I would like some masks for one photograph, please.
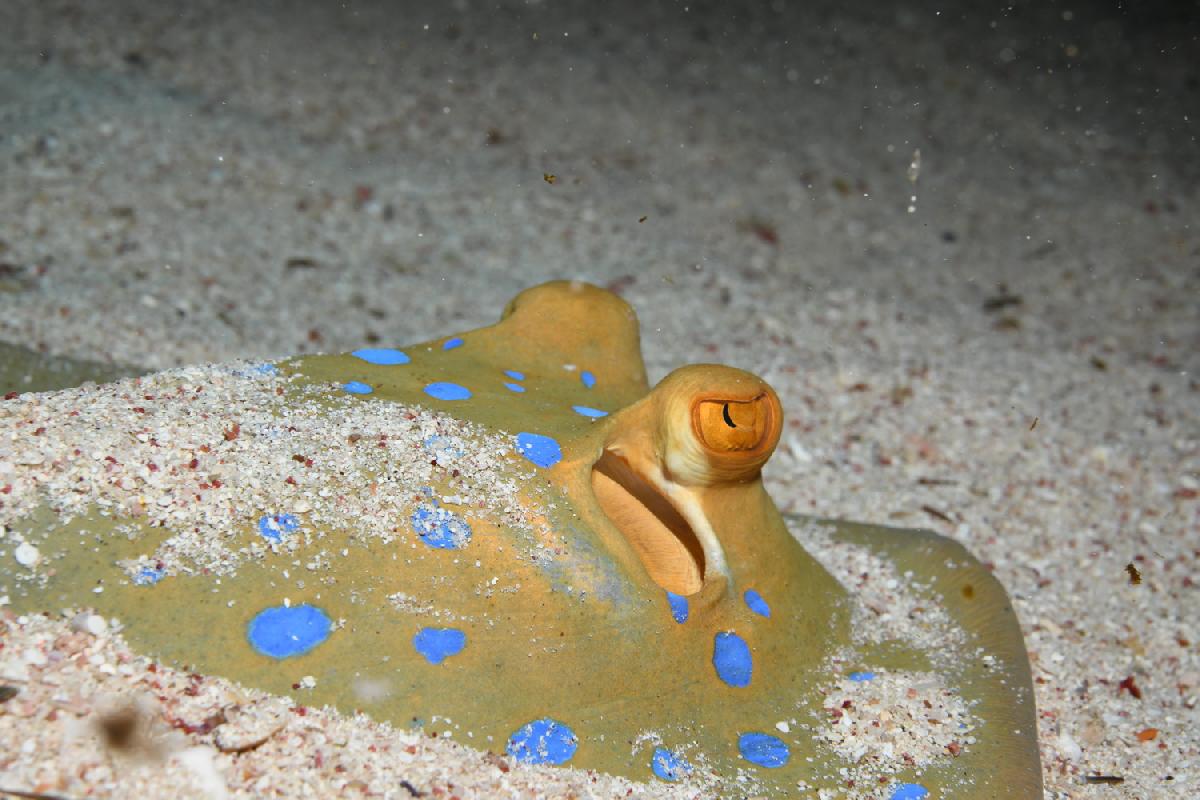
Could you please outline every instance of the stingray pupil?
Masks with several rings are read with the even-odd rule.
[[[729,412],[729,404],[725,403],[723,406],[723,410],[722,415],[725,422],[729,427],[733,428],[737,427],[731,418]]]

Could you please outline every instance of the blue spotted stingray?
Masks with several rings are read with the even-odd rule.
[[[961,634],[954,653],[910,639],[855,635],[872,614],[799,543],[763,487],[761,471],[779,440],[784,411],[772,387],[750,373],[719,365],[686,366],[648,387],[633,309],[611,293],[576,282],[554,282],[522,292],[493,326],[413,346],[364,348],[348,354],[290,359],[275,367],[298,385],[380,410],[421,409],[471,425],[477,436],[431,437],[401,457],[431,461],[430,484],[410,487],[409,509],[394,521],[394,541],[363,540],[336,529],[321,532],[343,555],[281,597],[285,556],[246,563],[220,586],[204,574],[167,578],[150,566],[126,576],[114,565],[141,545],[113,535],[94,548],[65,549],[48,585],[16,591],[15,605],[91,604],[123,619],[129,639],[156,657],[287,695],[300,674],[317,678],[303,701],[361,710],[403,726],[453,725],[460,740],[530,764],[567,765],[696,786],[715,796],[754,794],[787,797],[845,788],[845,769],[872,769],[871,797],[1039,797],[1041,784],[1029,673],[1020,632],[1003,589],[965,549],[933,533],[826,522],[831,539],[882,559],[921,586]],[[889,676],[933,674],[964,703],[974,722],[969,739],[921,761],[873,752],[865,765],[832,744],[835,723],[852,707],[827,705],[839,681],[866,689]],[[486,449],[500,481],[518,487],[514,509],[501,513],[460,494],[463,478],[447,463],[468,457]],[[301,522],[285,510],[261,509],[246,526],[273,553],[300,546]],[[94,576],[107,576],[110,592],[91,594]],[[364,683],[387,688],[365,697]]]

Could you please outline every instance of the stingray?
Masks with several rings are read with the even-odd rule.
[[[815,796],[821,789],[882,798],[1034,798],[1043,791],[1030,672],[1018,622],[1003,587],[964,547],[935,533],[780,514],[763,485],[762,470],[780,439],[785,412],[770,385],[749,372],[716,364],[686,365],[649,387],[633,310],[617,296],[587,284],[561,281],[528,289],[510,302],[498,324],[407,347],[380,347],[207,372],[177,371],[113,384],[107,399],[128,398],[129,413],[105,424],[129,426],[126,449],[99,461],[109,477],[87,490],[20,473],[28,461],[18,450],[3,476],[25,501],[11,500],[9,553],[0,559],[0,589],[20,611],[88,606],[120,619],[133,646],[157,659],[281,694],[428,730],[527,763],[563,765],[694,786],[714,795]],[[10,398],[4,424],[12,434],[40,401],[57,405],[50,433],[65,454],[90,425],[87,394]],[[149,406],[178,416],[204,392],[225,411],[194,416],[205,433],[172,448],[144,418]],[[155,480],[167,466],[180,485]]]

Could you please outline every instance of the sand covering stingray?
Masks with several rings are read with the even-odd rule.
[[[1041,797],[1030,675],[1019,628],[1002,587],[961,546],[932,533],[789,517],[790,532],[759,478],[785,421],[774,391],[751,373],[714,365],[685,366],[648,390],[634,313],[620,298],[586,284],[555,282],[519,294],[495,326],[402,349],[381,348],[210,372],[179,370],[42,399],[37,419],[21,396],[2,404],[6,451],[0,453],[6,537],[0,563],[0,592],[22,611],[87,605],[124,621],[128,640],[155,657],[266,689],[411,725],[453,730],[457,740],[533,763],[567,764],[643,778],[696,783],[714,792],[778,794],[856,786],[861,797]],[[72,437],[102,429],[112,447],[82,453]]]

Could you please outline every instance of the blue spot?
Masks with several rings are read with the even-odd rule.
[[[369,385],[358,381],[350,381],[342,385],[343,390],[349,393],[366,395],[373,392],[373,388]]]
[[[273,376],[279,374],[278,368],[273,363],[265,363],[254,366],[251,370],[251,373],[263,376]]]
[[[321,609],[311,605],[303,604],[295,607],[278,606],[265,609],[252,619],[247,630],[248,640],[257,651],[272,658],[281,659],[306,653],[327,639],[331,629],[331,620]]]
[[[687,776],[692,772],[692,767],[682,756],[659,746],[654,752],[651,763],[651,767],[654,774],[661,779],[667,781],[675,781]]]
[[[515,380],[525,380],[525,375],[519,371],[513,370],[505,370],[504,374],[511,378]]]
[[[273,542],[282,542],[283,535],[298,530],[300,523],[294,515],[286,514],[267,515],[260,518],[258,522],[258,531],[265,538]]]
[[[398,350],[389,348],[366,348],[353,351],[351,355],[369,363],[380,365],[398,365],[410,363],[410,359],[408,355]]]
[[[851,681],[862,682],[873,680],[876,676],[875,672],[865,671],[857,671],[855,672],[851,672],[848,676]]]
[[[444,350],[450,350],[462,346],[464,340],[460,337],[452,337],[444,342],[443,347]]]
[[[431,628],[422,628],[413,638],[413,644],[416,650],[432,664],[439,664],[448,657],[455,655],[463,650],[466,644],[466,636],[463,631],[453,628]]]
[[[423,443],[424,448],[437,457],[460,458],[465,455],[464,451],[456,445],[455,440],[445,436],[434,434],[427,437]]]
[[[436,505],[419,507],[411,514],[411,523],[414,530],[425,544],[438,549],[461,549],[469,543],[472,533],[470,526],[464,519],[445,509],[439,507]]]
[[[689,614],[689,605],[686,597],[668,591],[666,592],[672,616],[676,623],[682,624],[687,621]]]
[[[148,567],[143,567],[133,576],[133,584],[140,586],[152,585],[158,582],[165,576],[165,572],[160,569]]]
[[[928,796],[930,792],[924,787],[917,784],[905,783],[898,786],[890,796],[890,800],[919,800]]]
[[[713,663],[718,675],[722,681],[733,687],[744,687],[750,685],[752,673],[752,659],[749,647],[743,639],[733,632],[720,632],[715,635],[714,644]]]
[[[744,592],[744,599],[748,607],[755,613],[764,617],[770,617],[770,610],[769,606],[757,591],[751,589]]]
[[[425,393],[436,399],[449,401],[456,400],[464,400],[471,397],[471,392],[465,387],[457,384],[445,382],[436,382],[428,385],[424,388]]]
[[[785,765],[790,757],[790,750],[787,744],[777,737],[761,733],[746,733],[739,737],[738,744],[739,750],[743,758],[757,765],[769,768],[776,768]]]
[[[583,370],[580,375],[581,380],[585,387],[589,389],[593,388],[596,383],[596,379],[592,372],[588,370]]]
[[[526,392],[525,387],[518,384],[505,382],[505,387],[514,392],[521,393]]]
[[[507,742],[506,753],[518,761],[529,764],[542,764],[561,765],[572,758],[578,746],[578,739],[569,726],[547,717],[526,724],[515,732]]]
[[[553,438],[533,433],[518,433],[517,438],[517,450],[526,458],[539,467],[547,468],[559,462],[563,457],[560,445]]]
[[[571,407],[575,412],[581,415],[588,417],[597,418],[607,416],[608,412],[585,406],[577,405]]]

